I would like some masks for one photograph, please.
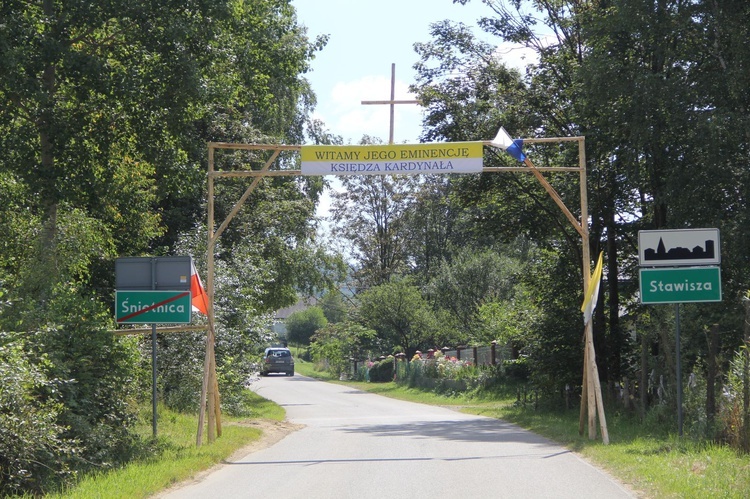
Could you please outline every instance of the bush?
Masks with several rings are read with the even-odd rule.
[[[313,306],[303,310],[293,313],[285,320],[287,331],[287,341],[308,345],[316,331],[325,327],[328,322],[321,307]]]
[[[135,338],[119,338],[108,332],[112,317],[106,305],[75,289],[70,289],[65,285],[58,285],[49,304],[51,315],[57,319],[55,326],[46,326],[30,334],[29,347],[39,356],[47,356],[50,366],[45,370],[49,378],[67,381],[57,386],[63,404],[58,423],[69,428],[65,436],[81,443],[82,452],[74,456],[76,462],[73,466],[80,471],[107,469],[128,461],[131,457],[137,438],[133,430],[136,419],[135,403],[138,354]]]
[[[722,395],[717,424],[722,439],[734,448],[746,452],[750,452],[750,424],[745,413],[743,396],[746,361],[744,349],[737,352],[731,362],[727,381]]]
[[[389,357],[381,361],[372,364],[369,369],[369,380],[372,382],[388,382],[393,381],[394,377],[395,361],[394,357],[390,356]]]
[[[248,388],[248,382],[250,375],[252,363],[247,360],[228,356],[224,356],[222,360],[223,364],[217,367],[217,373],[221,396],[221,403],[225,411],[229,414],[235,416],[251,416],[250,408],[246,402],[246,397],[245,393]]]
[[[70,467],[70,463],[65,457],[81,452],[77,442],[64,436],[66,428],[56,423],[63,406],[57,401],[56,382],[47,378],[42,369],[49,363],[43,357],[37,366],[26,356],[24,341],[15,341],[9,334],[0,332],[0,432],[0,497],[26,493],[39,494],[53,486],[75,476]]]
[[[504,361],[502,365],[506,376],[512,380],[521,381],[527,381],[530,379],[531,371],[531,367],[526,357],[520,357],[517,359]]]
[[[503,380],[503,370],[501,366],[475,366],[472,362],[461,361],[453,357],[445,357],[440,353],[433,358],[423,360],[417,356],[407,363],[403,362],[397,362],[398,374],[395,380],[401,384],[405,384],[410,387],[433,390],[439,393],[444,393],[480,389],[485,389],[497,384]]]
[[[366,351],[376,336],[376,332],[354,323],[346,322],[330,325],[317,331],[313,337],[310,349],[313,360],[317,363],[326,362],[331,373],[337,377],[348,371],[352,358],[362,358],[363,351]]]
[[[683,426],[685,435],[697,440],[709,439],[714,439],[714,429],[709,423],[708,415],[706,412],[706,401],[707,387],[705,379],[697,365],[695,371],[689,375],[684,390],[683,410],[684,414]]]

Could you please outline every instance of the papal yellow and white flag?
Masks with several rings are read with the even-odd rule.
[[[581,310],[584,315],[584,326],[592,319],[598,298],[602,274],[603,260],[603,252],[600,252],[597,264],[591,278]]]

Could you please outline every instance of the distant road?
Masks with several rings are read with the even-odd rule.
[[[511,424],[489,418],[463,414],[449,409],[400,401],[296,375],[292,377],[266,377],[253,384],[253,391],[285,407],[289,421],[305,426],[270,447],[247,455],[222,467],[196,483],[174,490],[168,497],[174,498],[351,499],[442,498],[458,499],[483,498],[622,498],[635,497],[608,475],[564,448]]]

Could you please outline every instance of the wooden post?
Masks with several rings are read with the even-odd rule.
[[[419,104],[419,100],[395,100],[395,63],[392,63],[391,68],[391,77],[390,100],[361,101],[362,105],[383,104],[391,106],[390,107],[389,145],[394,143],[394,132],[395,110],[395,104]]]
[[[221,437],[222,435],[220,395],[219,387],[218,382],[218,378],[216,372],[216,365],[214,357],[213,368],[214,396],[215,399],[214,404],[214,409],[217,437]]]
[[[580,193],[581,201],[581,220],[579,233],[582,239],[582,251],[584,282],[584,294],[586,293],[590,284],[590,246],[588,226],[587,177],[586,170],[585,140],[582,136],[579,142]],[[590,334],[590,343],[586,341],[590,348],[588,362],[590,366],[586,374],[594,377],[593,384],[595,391],[595,400],[597,404],[600,425],[603,443],[608,444],[609,440],[608,432],[604,410],[601,389],[593,344],[593,318],[587,327],[587,334]],[[596,424],[589,420],[589,426]],[[588,382],[588,387],[591,388],[592,383]],[[588,416],[591,420],[591,410]]]
[[[205,411],[208,388],[210,357],[209,345],[210,343],[210,330],[206,336],[206,342],[204,364],[204,370],[203,374],[200,401],[198,428],[196,439],[196,446],[200,447],[202,443],[202,439],[205,422]]]
[[[209,148],[207,190],[208,203],[207,210],[207,230],[208,234],[207,249],[207,273],[206,292],[208,299],[208,321],[209,325],[206,337],[206,352],[204,360],[204,368],[199,413],[199,418],[196,445],[201,446],[203,431],[207,411],[208,425],[208,443],[214,443],[217,433],[221,436],[220,399],[215,367],[215,355],[214,346],[215,342],[214,313],[214,255],[215,241],[218,236],[214,231],[214,147],[210,143]]]
[[[584,347],[586,351],[585,357],[586,361],[587,395],[588,431],[589,439],[594,440],[597,434],[596,427],[596,391],[595,382],[599,375],[592,370],[592,357],[595,357],[595,352],[593,346],[593,334],[592,319],[586,326],[585,334],[586,338]]]
[[[208,391],[207,392],[207,403],[208,425],[208,442],[213,443],[216,437],[215,418],[216,412],[216,408],[215,404],[216,400],[215,395],[215,386],[213,378],[214,361],[213,342],[211,340],[209,347],[209,378],[207,382]]]
[[[583,366],[582,387],[581,402],[579,420],[579,435],[583,436],[585,430],[587,417],[588,395],[588,350],[585,346],[585,337],[584,339],[584,357]]]
[[[587,374],[589,378],[588,383],[588,389],[593,390],[593,394],[589,392],[587,401],[589,405],[588,411],[589,417],[589,438],[592,439],[596,438],[596,414],[599,418],[603,443],[608,444],[609,440],[605,415],[604,411],[597,365],[594,359],[595,355],[593,343],[593,333],[592,320],[587,325],[587,348],[589,357],[588,361],[589,367]]]

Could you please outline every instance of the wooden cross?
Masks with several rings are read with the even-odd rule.
[[[420,104],[419,100],[395,100],[395,63],[392,63],[391,70],[391,85],[390,100],[361,101],[361,104],[366,105],[381,105],[385,104],[390,105],[390,119],[389,140],[389,144],[394,144],[394,124],[395,104]]]

